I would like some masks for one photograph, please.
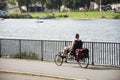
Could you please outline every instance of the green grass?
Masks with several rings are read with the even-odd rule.
[[[45,16],[47,15],[43,12],[36,12],[34,13],[30,13],[30,15],[34,18],[38,18],[40,16]]]
[[[110,11],[105,12],[101,11],[103,12],[95,11],[90,11],[86,12],[55,12],[53,16],[55,16],[55,18],[60,18],[61,15],[68,15],[68,18],[99,18],[103,17],[108,18],[114,18],[115,14],[114,12]],[[45,16],[52,15],[52,13],[47,13],[47,14],[43,12],[38,12],[40,13],[30,13],[30,15],[34,18],[38,18],[40,16]]]
[[[104,16],[106,18],[112,18],[114,16],[111,16],[115,13],[111,12],[72,12],[69,14],[70,18],[100,18]]]

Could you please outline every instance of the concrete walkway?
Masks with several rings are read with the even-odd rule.
[[[62,80],[58,78],[59,79],[49,77],[39,76],[26,75],[22,75],[17,73],[18,74],[15,73],[13,74],[9,72],[9,73],[2,72],[4,73],[0,72],[0,80]]]
[[[29,75],[42,76],[54,78],[59,78],[60,80],[64,79],[69,80],[120,80],[120,68],[103,67],[101,66],[88,66],[88,68],[87,69],[81,68],[80,68],[78,64],[73,64],[65,63],[64,62],[62,66],[58,66],[53,62],[40,61],[32,60],[16,59],[12,59],[0,58],[0,72],[5,72],[9,73],[9,72],[13,73]]]

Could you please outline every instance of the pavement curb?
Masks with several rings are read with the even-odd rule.
[[[71,78],[62,76],[50,75],[43,74],[37,73],[25,72],[14,71],[6,70],[0,70],[0,73],[9,73],[14,74],[27,75],[33,76],[44,77],[54,78],[58,79],[67,80],[85,80],[87,79],[83,79]]]

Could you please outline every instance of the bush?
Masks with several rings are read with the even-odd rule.
[[[48,19],[55,18],[55,16],[53,15],[47,15],[46,18]]]
[[[38,60],[39,58],[37,54],[33,52],[28,52],[30,53],[24,52],[20,53],[22,54],[18,53],[14,55],[13,54],[13,58],[20,58],[21,57],[23,59],[31,59]]]
[[[64,18],[67,18],[69,16],[67,15],[63,15]]]
[[[114,17],[114,19],[120,19],[120,13],[117,13]]]
[[[58,15],[58,18],[66,18],[70,16],[67,15]]]
[[[28,14],[21,14],[16,13],[12,14],[7,14],[7,17],[10,18],[32,18],[32,16]]]

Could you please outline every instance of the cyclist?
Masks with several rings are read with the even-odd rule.
[[[77,32],[75,35],[75,38],[70,49],[70,54],[72,54],[75,58],[76,61],[76,55],[75,50],[77,49],[81,49],[83,44],[82,40],[79,39],[79,34]]]

